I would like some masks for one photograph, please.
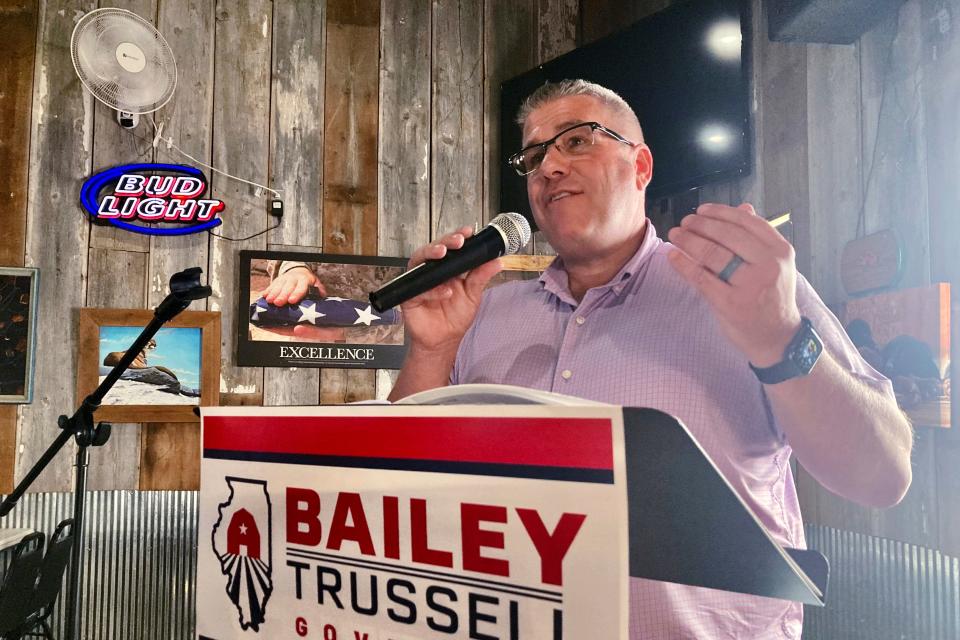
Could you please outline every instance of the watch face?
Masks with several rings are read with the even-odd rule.
[[[791,359],[804,374],[809,373],[819,357],[822,347],[819,341],[814,337],[809,335],[805,335],[795,349],[790,353]]]

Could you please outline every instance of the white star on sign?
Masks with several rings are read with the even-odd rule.
[[[251,319],[255,321],[259,319],[259,314],[268,311],[268,309],[256,305]]]
[[[358,309],[354,309],[358,315],[358,317],[353,324],[365,324],[366,326],[370,326],[372,321],[381,318],[375,315],[371,312],[371,305],[368,305],[365,310]]]
[[[241,534],[245,534],[247,533],[247,529],[246,525],[242,524],[241,524],[239,528]]]
[[[299,308],[301,312],[301,315],[297,322],[300,323],[307,322],[314,325],[316,324],[316,319],[327,315],[316,311],[316,302],[312,302],[307,304],[301,304]]]

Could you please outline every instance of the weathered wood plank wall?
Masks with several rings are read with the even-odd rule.
[[[88,280],[85,306],[107,308],[140,308],[146,305],[147,262],[149,246],[149,236],[128,233],[115,227],[94,225],[90,227],[90,247],[88,253]],[[89,481],[91,489],[109,488],[115,486],[137,486],[139,471],[137,462],[141,436],[139,424],[118,423],[113,425],[111,438],[106,445],[95,451],[96,464],[89,466]],[[151,162],[153,158],[153,147],[141,136],[134,136],[117,125],[114,111],[98,101],[94,103],[93,126],[93,171],[98,171],[130,161]],[[130,10],[154,22],[157,10],[157,0],[137,0],[128,6]]]
[[[736,203],[742,199],[758,203],[766,216],[792,211],[798,267],[830,304],[847,298],[839,278],[839,256],[844,244],[858,236],[893,227],[900,235],[906,254],[902,288],[935,282],[950,282],[953,286],[952,336],[960,335],[957,301],[960,271],[956,248],[960,227],[956,213],[960,204],[960,133],[955,123],[960,100],[960,37],[957,26],[959,0],[908,0],[899,11],[850,46],[772,43],[766,36],[766,2],[754,0],[754,119],[757,167],[751,178],[703,188],[694,200]],[[960,409],[954,405],[952,430],[918,428],[915,449],[913,486],[901,505],[886,511],[864,509],[827,492],[799,467],[797,484],[806,521],[935,547],[954,555],[960,552]],[[584,41],[597,39],[634,20],[669,6],[667,0],[641,0],[626,4],[601,0],[580,1]],[[656,204],[653,215],[672,206]],[[954,338],[953,360],[960,348]]]
[[[0,4],[0,59],[5,61],[0,70],[0,111],[0,167],[4,167],[7,186],[0,195],[0,219],[4,224],[5,231],[0,237],[0,266],[23,266],[27,220],[30,122],[22,115],[30,111],[33,99],[33,86],[37,32],[38,11],[36,0],[3,0]],[[15,466],[18,409],[16,405],[2,405],[0,409],[0,470],[11,470],[6,473],[0,472],[0,493],[9,492],[13,486],[12,470]]]
[[[926,149],[919,156],[926,159],[928,192],[931,280],[952,283],[951,328],[952,343],[951,362],[960,359],[960,261],[957,250],[960,228],[960,140],[957,116],[960,103],[960,0],[922,0],[919,24],[923,34],[922,63],[915,78],[924,80],[921,84],[922,106],[927,134],[924,138]],[[960,554],[960,452],[960,402],[952,405],[952,429],[934,434],[935,482],[935,502],[938,536],[944,549],[955,555]]]
[[[329,62],[326,75],[323,224],[325,252],[335,254],[375,255],[377,250],[378,141],[380,6],[376,0],[329,0],[327,4],[327,53]],[[351,402],[375,396],[376,375],[372,370],[323,369],[320,373],[320,403]]]
[[[284,195],[285,211],[278,228],[270,232],[267,248],[319,252],[323,245],[323,220],[324,78],[326,7],[325,3],[307,3],[294,0],[274,1],[273,70],[272,84],[270,164],[271,182]],[[263,405],[315,404],[319,403],[320,371],[315,369],[266,368],[264,372]]]
[[[77,309],[83,305],[153,307],[166,295],[169,275],[188,266],[202,265],[215,292],[205,307],[222,313],[221,399],[224,404],[316,404],[386,396],[393,372],[236,367],[235,354],[239,249],[303,250],[355,254],[406,255],[436,234],[462,224],[480,224],[496,213],[497,175],[504,153],[498,147],[498,87],[505,79],[577,45],[578,0],[466,1],[398,0],[258,1],[136,0],[126,6],[157,25],[175,51],[180,73],[175,99],[155,115],[175,144],[198,160],[282,192],[286,211],[278,229],[238,242],[207,235],[148,238],[89,224],[76,203],[80,184],[93,170],[134,160],[185,161],[164,143],[152,148],[153,126],[147,116],[133,133],[118,128],[111,112],[84,92],[70,64],[68,42],[75,21],[98,3],[62,0],[2,1],[3,45],[15,62],[1,71],[15,91],[2,94],[0,118],[15,133],[0,144],[4,165],[13,168],[12,201],[2,203],[13,232],[0,239],[3,263],[36,265],[42,269],[41,318],[36,401],[20,409],[0,407],[0,490],[24,474],[56,434],[56,416],[74,408]],[[199,444],[196,424],[117,424],[109,446],[92,452],[91,485],[98,488],[165,489],[196,487]],[[266,212],[266,194],[210,171],[213,194],[228,203],[218,235],[244,239],[274,224]],[[72,479],[71,452],[63,451],[33,489],[69,489]]]
[[[379,127],[377,216],[379,221],[378,254],[389,256],[408,256],[419,246],[429,241],[431,233],[431,161],[432,84],[431,80],[432,38],[422,36],[433,31],[432,4],[416,0],[398,0],[382,4],[380,24]],[[376,381],[376,398],[386,398],[396,379],[396,370],[378,370]]]
[[[268,175],[271,79],[272,3],[267,0],[218,0],[215,12],[214,84],[212,138],[212,164],[223,171],[259,184],[266,184]],[[252,186],[215,174],[211,177],[214,193],[227,204],[228,212],[216,233],[225,237],[211,236],[208,277],[214,293],[208,300],[209,310],[221,312],[222,340],[221,390],[228,400],[238,395],[251,396],[263,401],[263,369],[235,365],[239,262],[238,251],[246,249],[267,249],[267,236],[263,235],[247,238],[268,228],[272,222],[266,210],[265,195],[258,196]]]
[[[77,16],[94,8],[96,3],[73,0],[54,0],[40,4],[29,159],[30,169],[25,265],[40,268],[41,288],[38,311],[34,402],[21,407],[16,468],[23,474],[58,435],[57,419],[61,413],[72,413],[76,378],[78,311],[86,302],[90,226],[77,205],[79,186],[92,169],[94,99],[82,89],[72,66],[68,44]],[[34,490],[64,489],[71,486],[73,446],[70,442],[34,485]]]
[[[434,235],[482,220],[483,146],[476,143],[483,140],[483,60],[482,55],[483,3],[467,0],[438,0],[433,2],[432,107],[432,155],[434,159],[431,183],[431,230]]]
[[[212,147],[214,63],[214,40],[208,35],[214,33],[216,4],[202,0],[190,0],[178,3],[160,2],[157,25],[175,52],[190,51],[190,73],[180,75],[178,92],[188,95],[189,99],[176,98],[162,112],[165,116],[164,135],[171,137],[180,149],[208,165],[211,161]],[[123,448],[130,460],[129,466],[139,463],[138,478],[129,484],[114,479],[113,486],[147,489],[183,489],[197,486],[199,479],[199,434],[195,424],[184,423],[146,423],[140,430],[139,457],[133,444]],[[170,276],[186,266],[204,266],[208,265],[209,243],[207,235],[189,235],[181,237],[150,238],[147,273],[147,306],[154,309],[166,295]],[[161,144],[154,154],[157,161],[180,163],[184,161],[183,157]],[[203,310],[207,306],[195,302],[193,308]],[[145,130],[147,136],[153,129],[152,123]]]
[[[223,397],[226,404],[276,404],[330,402],[385,395],[391,373],[239,368],[234,365],[238,249],[244,247],[405,256],[430,237],[464,223],[482,223],[496,213],[499,166],[508,150],[499,149],[498,87],[502,80],[669,5],[669,1],[543,0],[465,2],[461,0],[331,0],[327,3],[141,0],[130,6],[158,25],[173,47],[182,69],[175,101],[158,114],[179,146],[199,159],[283,192],[286,214],[277,230],[239,243],[203,236],[146,239],[88,225],[75,203],[82,178],[101,166],[144,158],[179,159],[171,150],[151,148],[152,128],[146,121],[132,136],[114,125],[112,114],[85,94],[72,70],[66,45],[75,20],[96,3],[77,0],[5,1],[0,7],[4,86],[15,88],[0,96],[0,161],[11,170],[11,197],[0,202],[8,232],[0,241],[3,263],[39,266],[42,282],[36,401],[19,409],[0,407],[0,490],[22,475],[56,434],[56,416],[74,407],[76,309],[84,305],[153,307],[165,294],[168,275],[189,265],[203,265],[216,292],[207,307],[223,312]],[[944,280],[960,288],[960,265],[956,253],[960,135],[954,123],[960,96],[960,52],[956,24],[960,0],[914,0],[851,47],[768,42],[763,0],[754,0],[754,124],[757,167],[750,177],[702,189],[693,200],[752,201],[768,214],[792,211],[799,267],[830,303],[843,300],[836,259],[847,240],[887,227],[897,228],[908,249],[903,287]],[[960,552],[960,437],[956,429],[918,432],[914,487],[902,505],[885,513],[862,509],[828,494],[799,469],[798,481],[807,520]],[[192,425],[119,425],[108,450],[95,452],[94,486],[116,488],[195,486],[196,430]],[[244,238],[270,226],[264,200],[250,186],[213,175],[214,193],[229,202],[220,234]],[[71,485],[70,452],[65,450],[34,488],[63,490]],[[689,206],[690,196],[664,201],[651,215],[667,221],[671,207]]]

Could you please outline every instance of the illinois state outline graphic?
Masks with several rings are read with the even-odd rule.
[[[212,530],[212,542],[213,550],[220,563],[222,573],[227,577],[226,594],[238,609],[240,626],[244,630],[252,628],[256,633],[265,619],[265,608],[273,589],[272,578],[271,537],[271,504],[265,481],[230,477],[225,477],[229,492],[227,501],[218,505],[219,517]]]

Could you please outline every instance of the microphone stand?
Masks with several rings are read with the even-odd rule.
[[[72,569],[69,573],[68,584],[69,607],[67,618],[67,639],[76,640],[79,631],[80,603],[79,591],[82,553],[84,541],[84,515],[87,472],[90,446],[103,446],[110,438],[111,424],[101,422],[94,426],[93,417],[103,398],[161,326],[187,308],[192,301],[208,297],[212,292],[211,288],[200,284],[201,267],[193,267],[174,274],[170,280],[170,294],[154,309],[154,317],[94,392],[87,396],[72,416],[60,415],[57,424],[62,431],[13,491],[0,505],[0,519],[11,511],[28,488],[72,436],[78,445],[76,454],[73,520],[74,542],[71,551]]]

